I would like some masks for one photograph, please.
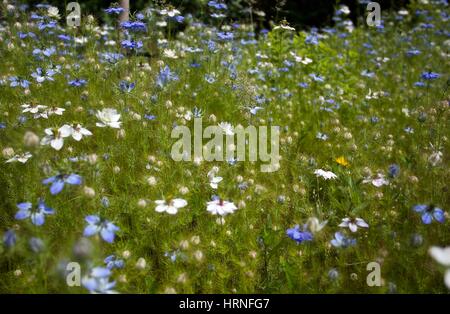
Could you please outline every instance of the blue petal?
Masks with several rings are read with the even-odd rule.
[[[97,280],[96,280],[93,278],[83,278],[82,283],[84,287],[90,291],[94,291],[97,290],[98,285],[97,284]]]
[[[71,174],[64,180],[69,184],[76,185],[80,185],[82,182],[82,177],[76,174]]]
[[[50,177],[46,179],[45,178],[42,182],[42,184],[46,185],[50,183],[53,183],[55,181],[56,177],[57,176],[54,176]]]
[[[335,239],[333,239],[332,238],[331,243],[334,247],[340,247],[341,245],[341,243]]]
[[[18,208],[23,211],[28,210],[32,208],[32,204],[29,202],[23,202],[25,203],[21,203],[17,204],[17,208]]]
[[[439,208],[435,208],[433,214],[434,217],[436,221],[441,222],[439,223],[443,223],[445,220],[445,215],[443,210]]]
[[[42,212],[39,212],[31,214],[31,220],[34,225],[39,226],[43,225],[45,221],[45,217],[43,213]]]
[[[431,213],[427,212],[422,215],[422,220],[424,224],[430,224],[432,221],[432,217]]]
[[[59,179],[59,180],[54,181],[50,188],[50,191],[52,195],[55,195],[61,192],[64,186],[64,181]]]
[[[109,256],[104,259],[105,264],[106,263],[112,262],[115,258],[115,255],[111,255]]]
[[[109,230],[106,228],[102,228],[101,232],[101,236],[103,239],[104,240],[109,243],[112,243],[114,240],[115,235],[113,231]]]
[[[101,278],[110,276],[111,272],[109,269],[102,267],[96,267],[91,270],[91,275],[92,277]]]
[[[110,222],[108,223],[107,224],[106,229],[109,231],[114,232],[120,230],[119,227],[118,227],[112,223]]]
[[[25,219],[29,217],[31,213],[30,210],[20,210],[16,213],[15,218],[15,219],[20,220],[21,220]]]
[[[424,212],[428,207],[428,205],[417,205],[413,207],[413,210],[417,212]]]
[[[98,216],[94,215],[89,215],[85,217],[85,220],[90,224],[98,224],[100,222],[100,218]]]
[[[340,242],[342,242],[344,239],[344,237],[342,233],[340,232],[336,232],[335,235],[336,240]]]
[[[43,213],[48,215],[49,214],[54,214],[54,209],[51,208],[46,206],[42,211]]]
[[[94,235],[99,232],[99,227],[97,225],[89,224],[84,230],[83,235],[87,237],[93,236]]]

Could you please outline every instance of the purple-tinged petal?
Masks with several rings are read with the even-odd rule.
[[[25,203],[21,203],[17,204],[17,209],[18,207],[21,211],[25,211],[28,210],[32,208],[32,203],[28,202],[23,202]]]
[[[427,212],[425,212],[422,216],[422,220],[424,224],[431,224],[432,220],[432,216],[431,213]]]
[[[31,211],[29,210],[20,210],[16,213],[15,218],[15,219],[20,220],[26,219],[27,218],[31,215]]]
[[[56,179],[57,176],[53,176],[51,177],[50,177],[46,179],[45,178],[42,182],[42,184],[46,185],[50,183],[53,183]]]
[[[73,185],[80,185],[82,182],[82,177],[76,174],[70,174],[65,180],[66,183]]]
[[[98,224],[100,222],[100,218],[96,215],[89,215],[85,217],[85,220],[90,224]]]
[[[91,275],[92,277],[101,278],[110,276],[111,272],[109,269],[102,267],[96,267],[91,270]]]
[[[101,236],[106,242],[111,243],[114,241],[115,235],[113,231],[109,230],[106,228],[102,228],[101,233],[100,231]]]
[[[445,214],[443,210],[439,208],[435,208],[433,214],[434,217],[436,221],[441,222],[439,223],[443,223],[445,220]]]
[[[420,213],[425,211],[428,207],[428,205],[417,205],[413,207],[413,209],[415,212],[419,212]]]
[[[100,230],[100,228],[96,225],[91,224],[84,228],[83,236],[88,237],[92,236],[99,232]]]
[[[52,195],[55,195],[61,192],[64,186],[64,181],[59,179],[59,180],[54,181],[50,188],[50,191]]]
[[[42,212],[39,212],[31,214],[31,220],[34,225],[39,226],[43,225],[45,221],[45,217],[43,213]]]

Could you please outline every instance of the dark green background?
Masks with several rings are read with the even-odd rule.
[[[264,26],[268,26],[270,21],[278,22],[283,19],[288,20],[291,25],[299,27],[306,26],[318,26],[333,25],[332,17],[335,7],[339,4],[345,4],[350,7],[352,12],[351,17],[354,22],[364,18],[365,10],[364,5],[359,4],[359,0],[344,0],[340,1],[328,0],[287,0],[283,1],[263,0],[234,0],[225,2],[229,5],[228,15],[230,20],[237,21],[249,21],[250,17],[248,9],[251,3],[254,10],[263,10],[266,14],[266,18],[253,17]],[[131,11],[136,11],[144,8],[149,3],[157,3],[162,5],[171,4],[180,10],[183,14],[190,13],[198,17],[205,17],[207,12],[206,0],[170,0],[166,1],[138,0],[130,0]],[[83,14],[89,13],[101,18],[104,16],[103,9],[108,7],[112,3],[118,1],[93,0],[87,1],[79,0]],[[404,7],[409,1],[407,0],[379,0],[382,10],[397,9]],[[39,3],[49,3],[59,7],[62,13],[64,4],[71,1],[58,1],[54,0],[40,1],[18,1],[21,3],[26,3],[32,5]]]

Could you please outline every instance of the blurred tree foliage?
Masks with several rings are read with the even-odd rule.
[[[228,19],[239,22],[247,22],[252,21],[257,23],[264,27],[268,27],[271,21],[278,22],[285,19],[293,26],[300,27],[310,27],[314,26],[319,27],[333,24],[332,18],[334,10],[339,4],[345,4],[350,8],[352,21],[357,22],[365,19],[365,4],[360,4],[361,0],[229,0],[224,2],[229,6],[228,15]],[[184,14],[190,13],[197,17],[207,17],[208,10],[207,6],[208,0],[130,0],[131,12],[142,10],[150,4],[164,7],[171,5],[179,10]],[[99,18],[104,17],[103,9],[107,8],[111,4],[120,1],[90,0],[78,0],[82,8],[83,14],[92,14]],[[399,9],[406,6],[410,0],[378,0],[381,6],[382,10]],[[18,2],[33,5],[39,3],[48,3],[57,6],[62,10],[64,5],[74,0],[65,1],[57,0],[32,0]]]

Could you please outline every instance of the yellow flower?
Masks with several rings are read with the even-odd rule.
[[[349,166],[349,162],[342,156],[335,159],[335,161],[340,165],[347,167]]]

